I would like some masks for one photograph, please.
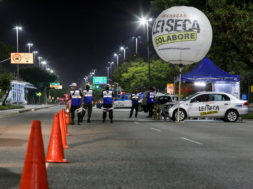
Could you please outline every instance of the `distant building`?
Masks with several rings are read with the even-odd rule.
[[[11,80],[11,90],[8,96],[7,101],[8,104],[29,104],[34,103],[34,99],[36,88],[35,86],[34,86],[30,83],[22,81],[13,80],[12,82]]]

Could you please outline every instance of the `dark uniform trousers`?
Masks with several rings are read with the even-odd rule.
[[[75,115],[75,110],[80,108],[80,106],[75,106],[71,105],[70,112],[71,116],[71,120],[74,121]],[[79,122],[81,122],[82,117],[81,112],[79,113],[77,113],[78,121]]]
[[[149,117],[152,117],[154,113],[153,111],[154,107],[154,103],[148,103]]]
[[[90,120],[92,112],[92,103],[90,102],[91,103],[87,103],[83,105],[83,107],[86,111],[85,111],[84,110],[83,117],[84,117],[86,113],[86,112],[87,110],[88,112],[88,120]]]
[[[134,110],[137,111],[135,113],[135,117],[137,117],[138,113],[138,103],[132,103],[132,105],[130,113],[130,116],[131,118]]]
[[[109,117],[112,121],[113,119],[113,109],[110,109],[110,108],[114,107],[111,105],[113,104],[103,104],[104,109],[103,112],[103,120],[104,122],[107,116],[107,111],[106,109],[109,109],[111,110],[107,110],[109,111]]]

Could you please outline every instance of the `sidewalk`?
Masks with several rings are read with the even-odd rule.
[[[0,118],[8,116],[17,114],[31,111],[34,111],[42,109],[49,108],[57,105],[49,105],[43,104],[41,105],[24,105],[24,108],[17,109],[3,110],[0,111]]]

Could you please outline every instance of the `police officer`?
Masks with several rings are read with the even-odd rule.
[[[109,111],[109,117],[111,121],[112,124],[113,122],[113,112],[114,96],[112,89],[111,91],[109,85],[106,85],[105,89],[102,94],[101,97],[103,100],[103,122],[104,124],[107,115],[107,111]]]
[[[73,83],[69,86],[73,89],[70,92],[71,106],[70,110],[71,118],[71,124],[73,125],[76,123],[74,122],[75,112],[76,110],[81,108],[82,106],[82,101],[83,101],[82,97],[82,93],[80,89],[79,90],[76,83]],[[80,125],[81,119],[82,115],[81,117],[81,112],[78,112],[77,117],[78,115],[78,125]]]
[[[131,95],[132,105],[129,118],[131,118],[134,110],[135,108],[135,116],[137,119],[138,111],[138,107],[139,103],[138,102],[140,98],[140,97],[137,90],[135,90],[135,92]]]
[[[151,87],[150,90],[150,91],[147,95],[147,103],[149,112],[149,116],[147,117],[151,118],[153,114],[154,104],[156,96],[156,91],[155,87]]]
[[[85,106],[83,106],[86,111],[84,111],[83,116],[84,117],[87,110],[88,112],[88,117],[87,121],[88,123],[92,122],[90,121],[92,110],[93,93],[92,89],[90,89],[90,85],[86,85],[86,89],[84,90],[83,91],[84,101],[83,99],[84,105]]]

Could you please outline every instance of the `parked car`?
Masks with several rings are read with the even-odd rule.
[[[182,121],[187,118],[196,118],[203,117],[222,118],[226,121],[233,122],[237,121],[238,117],[249,113],[248,101],[238,99],[230,94],[218,92],[199,92],[183,99],[180,103],[179,116],[179,120]],[[173,121],[177,120],[178,110],[178,104],[176,104],[169,109],[169,116]]]

